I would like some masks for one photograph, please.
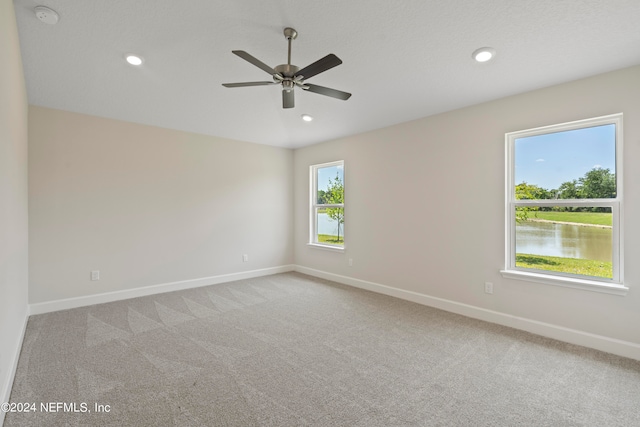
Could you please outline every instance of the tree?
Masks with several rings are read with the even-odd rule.
[[[609,169],[595,168],[586,173],[584,177],[579,179],[579,183],[581,187],[582,198],[595,199],[612,198],[616,198],[616,183],[615,174],[612,174]]]
[[[558,189],[558,197],[561,199],[574,199],[581,198],[581,194],[582,192],[579,184],[577,180],[573,180],[562,183]]]
[[[325,199],[325,204],[344,204],[344,184],[337,173],[335,179],[329,179],[327,189],[324,193]],[[329,218],[330,218],[338,223],[338,234],[336,242],[340,242],[340,231],[341,227],[344,223],[344,207],[334,207],[332,208],[326,208],[326,212]]]
[[[527,184],[525,181],[520,184],[516,185],[515,189],[516,193],[516,199],[521,200],[530,200],[549,199],[553,198],[554,192],[532,184]]]
[[[317,204],[326,204],[327,202],[327,196],[324,190],[318,190],[317,199]]]
[[[611,173],[609,169],[603,169],[598,167],[589,171],[582,177],[577,180],[568,181],[561,184],[558,190],[558,197],[562,199],[607,199],[616,197],[616,179],[615,174]],[[607,208],[598,207],[596,208],[563,208],[576,211],[585,211],[589,210],[598,211],[606,211]]]
[[[515,198],[518,200],[533,200],[550,198],[550,192],[536,185],[528,184],[525,181],[515,186]],[[528,220],[529,216],[529,212],[538,210],[538,207],[525,207],[521,206],[516,208],[516,222],[522,222]]]

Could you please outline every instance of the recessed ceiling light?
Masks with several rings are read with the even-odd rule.
[[[131,55],[131,54],[126,56],[126,60],[129,64],[137,66],[141,65],[143,63],[143,59],[140,57],[136,55]]]
[[[303,120],[307,122],[311,122],[313,119],[313,117],[307,114],[304,114],[301,116]]]
[[[495,49],[494,49],[490,47],[484,47],[478,49],[473,52],[472,56],[474,60],[481,63],[490,61],[495,55],[496,53]]]

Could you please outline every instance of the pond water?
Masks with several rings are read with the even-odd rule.
[[[516,253],[586,259],[612,262],[612,228],[606,228],[539,222],[524,222],[516,225]]]
[[[318,213],[317,222],[318,234],[335,235],[334,236],[338,234],[338,222],[333,220],[325,213]],[[343,236],[344,234],[344,223],[340,227],[340,235]]]
[[[612,229],[596,227],[540,222],[528,222],[516,224],[516,253],[584,259],[612,262]],[[317,221],[319,234],[337,235],[337,221],[332,220],[326,213],[319,213]],[[340,234],[344,236],[344,223],[340,229]]]

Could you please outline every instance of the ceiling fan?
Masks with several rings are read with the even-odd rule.
[[[343,100],[347,100],[352,94],[345,92],[321,86],[306,83],[306,80],[343,63],[336,55],[330,54],[307,66],[301,69],[296,66],[291,64],[291,49],[292,41],[299,35],[295,29],[288,27],[284,29],[284,34],[288,42],[288,59],[287,64],[278,65],[273,69],[245,51],[239,50],[232,51],[232,53],[249,62],[268,73],[272,76],[273,81],[244,82],[240,83],[224,83],[223,86],[230,88],[241,87],[271,85],[280,84],[282,88],[283,108],[294,108],[294,88],[297,86],[303,90]]]

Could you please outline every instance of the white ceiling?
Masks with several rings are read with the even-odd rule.
[[[349,0],[226,0],[14,0],[30,104],[245,141],[294,148],[375,129],[498,98],[633,65],[640,64],[640,0]],[[343,60],[343,64],[308,80],[312,83],[353,93],[347,102],[297,89],[295,109],[283,110],[279,85],[228,89],[220,83],[269,80],[269,75],[230,52],[243,49],[272,67],[287,62],[287,43],[282,31],[289,25],[300,33],[293,43],[292,63],[303,67],[332,52]],[[56,26],[40,22],[32,11],[39,4],[57,10],[61,18]],[[471,52],[486,45],[495,48],[498,56],[490,63],[480,64],[471,60]],[[124,54],[134,52],[144,57],[143,67],[135,68],[124,62]],[[316,119],[306,124],[299,118],[305,112]]]

